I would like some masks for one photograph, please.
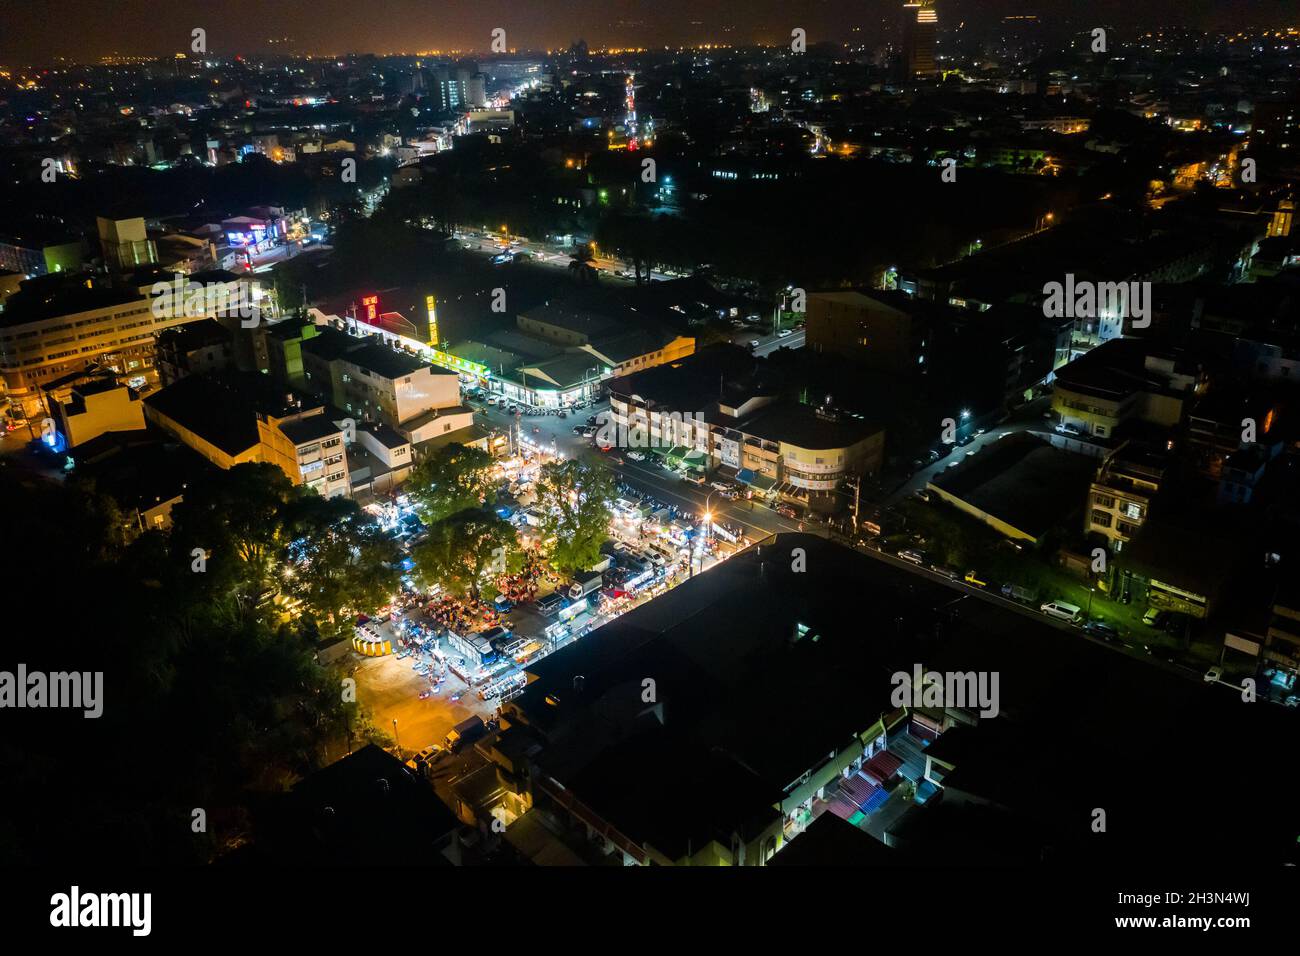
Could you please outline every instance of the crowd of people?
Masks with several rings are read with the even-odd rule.
[[[523,553],[524,558],[523,565],[518,573],[499,576],[495,582],[498,589],[511,603],[517,605],[527,603],[535,598],[544,580],[558,585],[560,579],[543,560],[539,551],[534,548],[526,548]]]
[[[429,602],[424,609],[425,616],[443,628],[461,634],[473,631],[484,625],[490,626],[495,622],[496,612],[482,602],[446,595]]]

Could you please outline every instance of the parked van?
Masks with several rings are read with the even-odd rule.
[[[1077,623],[1083,618],[1082,609],[1075,605],[1064,602],[1051,602],[1040,605],[1040,611],[1058,619],[1068,621],[1072,623]]]

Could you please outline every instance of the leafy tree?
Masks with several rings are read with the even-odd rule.
[[[412,557],[417,570],[427,583],[440,585],[450,593],[479,599],[496,575],[518,566],[518,539],[513,526],[492,513],[474,508],[461,511],[433,524],[426,539],[412,549]]]
[[[494,464],[491,455],[479,448],[451,443],[416,465],[406,485],[407,492],[415,501],[418,509],[426,522],[435,523],[461,511],[478,508],[492,490],[492,471]]]
[[[541,528],[544,539],[551,542],[549,559],[556,569],[567,574],[590,567],[599,560],[600,547],[607,538],[611,514],[610,505],[616,495],[612,477],[606,469],[574,459],[542,465],[537,482],[536,491],[538,510],[542,513]]]
[[[351,614],[372,613],[387,602],[400,585],[400,548],[352,499],[306,496],[287,507],[285,517],[287,552],[283,574],[285,591],[301,600],[309,611],[338,629]]]
[[[224,472],[215,472],[186,490],[184,500],[173,509],[172,556],[192,568],[195,548],[205,552],[204,571],[193,575],[200,584],[206,583],[209,593],[233,595],[241,612],[255,606],[259,597],[275,584],[276,565],[285,542],[283,524],[284,508],[306,492],[294,486],[279,468],[269,463],[244,463]]]
[[[376,736],[356,706],[340,700],[338,677],[316,663],[310,647],[292,627],[273,629],[255,615],[236,613],[237,593],[214,588],[212,574],[191,572],[190,539],[153,530],[123,548],[118,537],[121,524],[93,488],[72,481],[65,486],[24,478],[0,463],[0,493],[12,510],[5,523],[33,567],[55,569],[76,595],[83,614],[69,613],[56,641],[28,642],[22,657],[32,671],[101,672],[100,717],[87,721],[79,711],[16,710],[0,748],[0,862],[12,864],[74,854],[90,863],[179,864],[203,863],[247,840],[250,793],[281,790],[339,753],[353,735]],[[210,571],[227,564],[233,580],[263,558],[273,570],[284,551],[266,543],[279,537],[281,506],[291,491],[273,479],[278,470],[246,466],[244,473],[218,472],[186,490],[187,501],[175,510],[189,530],[216,544]],[[207,811],[207,831],[191,830],[190,807]],[[97,799],[84,800],[87,779],[96,781]],[[268,526],[259,536],[247,524],[259,516]],[[122,748],[123,740],[148,741],[148,746]]]

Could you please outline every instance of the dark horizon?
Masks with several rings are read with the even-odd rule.
[[[614,0],[595,8],[569,0],[537,4],[452,2],[433,7],[423,0],[386,0],[360,8],[350,0],[286,0],[271,6],[256,0],[224,0],[202,4],[183,2],[163,7],[145,0],[121,0],[110,5],[94,0],[66,0],[54,16],[47,3],[6,10],[6,28],[0,35],[0,63],[35,65],[62,58],[89,63],[109,55],[160,56],[189,51],[191,29],[206,29],[208,50],[212,55],[338,55],[357,52],[391,56],[430,51],[488,54],[491,29],[506,28],[509,49],[523,51],[561,50],[581,37],[594,49],[615,46],[683,46],[717,43],[736,46],[783,43],[794,25],[808,30],[810,41],[858,42],[878,29],[883,40],[892,29],[901,0],[816,0],[800,3],[760,0],[750,3],[701,3],[696,0]],[[971,19],[1034,14],[1050,28],[1095,21],[1125,28],[1179,27],[1207,29],[1285,27],[1297,22],[1300,4],[1293,0],[1248,6],[1228,0],[1151,0],[1138,5],[1120,0],[1098,0],[1083,11],[1067,0],[938,0],[941,21],[951,28]],[[65,29],[70,22],[83,26],[79,31]]]

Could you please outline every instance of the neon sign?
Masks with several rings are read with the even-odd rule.
[[[378,306],[379,300],[377,295],[364,296],[361,301],[363,319],[368,322],[374,322],[378,315]]]

